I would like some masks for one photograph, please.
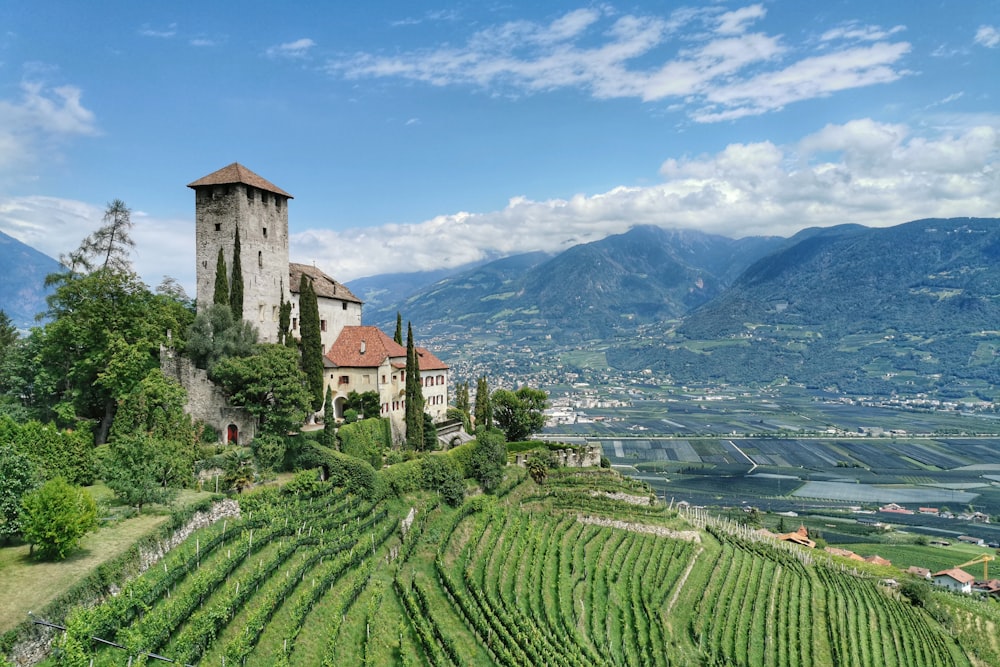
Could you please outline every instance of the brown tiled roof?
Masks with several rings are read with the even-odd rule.
[[[420,371],[431,370],[447,370],[449,367],[426,348],[415,346],[418,357]]]
[[[325,356],[337,367],[364,368],[372,368],[380,366],[387,358],[406,357],[406,348],[400,345],[375,326],[345,326]]]
[[[188,187],[195,188],[202,186],[240,183],[290,198],[294,197],[245,167],[235,162],[189,184]]]
[[[289,263],[289,288],[292,293],[298,293],[302,274],[312,279],[313,289],[318,297],[332,298],[350,302],[363,303],[347,287],[314,266],[303,264]]]
[[[943,576],[947,576],[963,584],[971,583],[975,580],[974,576],[958,568],[952,568],[933,573],[933,577]]]

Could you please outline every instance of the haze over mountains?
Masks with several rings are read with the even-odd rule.
[[[752,237],[736,240],[696,232],[644,227],[569,249],[559,255],[525,254],[480,266],[420,288],[396,303],[366,310],[366,319],[391,327],[397,309],[422,332],[457,339],[486,332],[539,349],[581,346],[603,349],[608,366],[627,371],[650,371],[678,382],[764,383],[788,380],[846,392],[883,393],[928,391],[952,396],[989,395],[1000,379],[996,357],[1000,336],[1000,220],[961,218],[916,221],[882,229],[851,225],[805,230],[788,239]]]
[[[928,392],[952,397],[992,397],[1000,378],[1000,219],[927,219],[880,229],[853,225],[807,229],[790,238],[750,237],[737,240],[693,231],[644,226],[595,242],[574,246],[559,254],[527,253],[469,266],[463,270],[377,276],[352,282],[349,288],[366,302],[364,321],[392,331],[398,310],[423,338],[445,337],[456,356],[480,343],[485,333],[500,345],[531,347],[534,353],[558,355],[568,349],[601,350],[603,364],[621,371],[642,371],[680,383],[714,382],[747,384],[789,381],[852,393]],[[10,238],[0,235],[0,257],[5,267],[0,305],[18,326],[29,326],[44,307],[44,276],[59,267],[55,261]]]

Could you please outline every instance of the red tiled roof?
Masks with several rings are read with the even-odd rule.
[[[289,263],[289,291],[298,294],[302,275],[304,274],[312,280],[313,288],[318,298],[332,298],[350,302],[363,303],[347,287],[314,266],[296,263]]]
[[[447,370],[449,367],[426,348],[415,346],[418,357],[418,363],[421,371],[430,370]]]
[[[400,357],[406,359],[406,348],[398,344],[375,326],[345,326],[325,356],[337,367],[370,368],[378,367],[388,358]]]
[[[293,199],[291,195],[238,163],[235,162],[189,184],[188,187],[194,188],[211,185],[219,185],[239,183],[252,186],[262,190],[281,195]]]
[[[953,568],[940,571],[933,574],[934,577],[943,576],[947,576],[963,584],[971,583],[975,580],[974,576],[958,568]]]

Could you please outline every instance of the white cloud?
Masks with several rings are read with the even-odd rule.
[[[146,24],[143,25],[138,31],[140,35],[148,37],[161,38],[165,39],[174,37],[177,33],[177,23],[172,23],[164,29],[155,29]]]
[[[265,52],[268,57],[275,58],[293,58],[291,59],[305,58],[308,54],[310,49],[317,45],[311,38],[302,38],[291,42],[285,43],[270,47]]]
[[[12,100],[0,100],[0,190],[7,181],[29,179],[42,162],[58,158],[58,144],[71,137],[97,135],[98,130],[94,113],[82,104],[82,91],[74,86],[48,87],[41,82],[26,81],[21,83],[21,96]]]
[[[0,199],[0,231],[55,259],[79,247],[80,242],[101,225],[105,207],[89,203],[51,197],[34,196]],[[194,221],[160,219],[133,210],[132,217],[133,225],[132,238],[137,243],[132,258],[134,267],[151,288],[155,288],[165,275],[170,275],[181,283],[189,295],[193,296],[195,283],[194,232]]]
[[[853,23],[826,32],[819,45],[788,44],[784,36],[748,31],[750,25],[767,17],[764,6],[756,4],[725,12],[718,7],[678,10],[667,16],[618,15],[608,6],[570,11],[546,23],[521,20],[484,28],[470,35],[464,45],[445,45],[391,55],[361,53],[327,63],[329,73],[350,79],[399,77],[439,86],[475,86],[496,94],[519,94],[567,88],[581,88],[597,98],[635,97],[648,102],[663,101],[686,108],[695,121],[712,122],[777,110],[790,103],[855,88],[894,81],[909,72],[899,66],[911,45],[891,39],[902,27],[887,29]]]
[[[981,25],[977,31],[974,40],[977,44],[990,48],[994,48],[1000,45],[1000,32],[996,27],[987,25]]]
[[[992,118],[993,124],[950,130],[935,136],[914,134],[910,127],[861,119],[838,125],[829,125],[791,145],[781,146],[768,142],[732,144],[715,154],[667,159],[661,167],[662,182],[648,187],[618,187],[604,193],[541,201],[514,196],[503,210],[447,214],[416,224],[392,224],[374,228],[338,231],[312,230],[292,234],[291,254],[296,261],[315,262],[342,281],[380,273],[413,271],[460,265],[487,257],[538,250],[557,251],[575,243],[596,240],[640,224],[688,228],[737,237],[752,235],[791,235],[805,227],[855,223],[881,227],[926,217],[995,216],[1000,208],[1000,120]]]

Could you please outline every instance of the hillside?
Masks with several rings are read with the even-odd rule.
[[[604,339],[634,331],[641,324],[675,319],[718,296],[744,268],[783,241],[775,238],[751,238],[736,240],[689,230],[667,230],[651,226],[636,226],[628,232],[570,248],[554,256],[532,253],[502,259],[441,281],[392,306],[371,314],[375,322],[388,322],[399,309],[424,331],[440,332],[458,330],[471,324],[501,327],[513,337],[543,333],[561,342]]]
[[[35,316],[46,309],[45,299],[48,293],[44,285],[45,278],[48,274],[59,271],[61,267],[58,262],[9,236],[0,231],[0,266],[5,267],[0,273],[0,309],[6,313],[16,327],[26,329],[35,325]]]
[[[188,664],[305,665],[363,664],[502,665],[719,664],[774,665],[971,665],[966,651],[975,650],[982,665],[1000,658],[996,634],[977,631],[978,623],[997,623],[996,606],[940,593],[932,594],[938,620],[879,582],[890,570],[853,571],[829,555],[779,543],[700,513],[683,514],[662,505],[650,505],[647,489],[608,470],[552,470],[543,486],[527,480],[522,469],[509,469],[507,482],[496,496],[477,496],[453,510],[427,494],[375,501],[324,484],[255,493],[240,499],[241,517],[197,531],[163,560],[95,609],[71,614],[63,648],[83,664],[123,664],[123,652],[88,641],[91,634]]]
[[[985,399],[993,396],[992,386],[1000,384],[1000,367],[995,362],[1000,343],[1000,262],[1000,225],[996,219],[922,220],[892,227],[872,229],[853,225],[805,230],[787,241],[782,248],[752,264],[724,293],[687,316],[671,340],[647,340],[617,347],[608,354],[609,361],[621,368],[649,368],[669,375],[678,381],[756,383],[787,379],[819,388],[832,388],[849,393],[878,394],[932,392],[939,396],[960,398],[977,392]]]

